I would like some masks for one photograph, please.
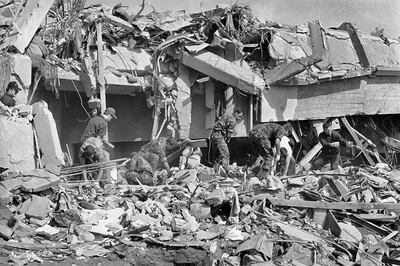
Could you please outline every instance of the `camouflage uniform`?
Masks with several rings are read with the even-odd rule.
[[[253,152],[251,157],[248,163],[249,166],[253,165],[258,156],[262,156],[265,160],[263,161],[269,161],[268,165],[264,164],[265,169],[270,167],[272,162],[273,149],[272,149],[275,144],[275,139],[281,139],[283,136],[288,134],[285,129],[281,125],[274,123],[266,123],[254,127],[249,134],[249,138],[253,145]]]
[[[106,152],[103,145],[102,140],[96,137],[90,137],[85,140],[81,146],[78,154],[78,158],[80,159],[81,164],[87,164],[94,163],[103,162],[107,159],[105,154]],[[89,161],[89,158],[85,158],[84,154],[86,146],[91,146],[95,149],[95,153],[93,157],[93,161]]]
[[[141,156],[149,162],[154,171],[157,169],[163,168],[169,170],[170,168],[167,159],[167,155],[171,152],[180,148],[181,142],[177,142],[175,139],[171,139],[163,137],[153,140],[141,147],[139,154]]]
[[[230,139],[233,133],[234,133],[234,129],[236,125],[236,118],[231,115],[223,115],[216,123],[211,134],[211,141],[213,145],[216,145],[219,153],[220,160],[224,169],[228,171],[230,155],[227,143]]]
[[[104,149],[103,143],[101,139],[97,137],[88,137],[83,143],[80,148],[78,155],[81,164],[88,164],[104,162],[109,160],[109,153],[106,151]],[[102,180],[103,179],[104,172],[107,179],[109,174],[109,169],[105,169],[107,170],[101,170],[89,173],[89,177],[92,179]],[[94,149],[94,153],[92,158],[88,158],[85,153],[85,148],[89,146],[92,146]],[[84,175],[84,179],[88,178],[87,177],[85,172]]]

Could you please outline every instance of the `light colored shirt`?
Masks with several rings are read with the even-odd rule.
[[[281,148],[285,148],[287,152],[289,159],[292,156],[293,152],[289,142],[290,142],[290,140],[287,136],[283,136],[281,139],[281,140],[280,144]]]

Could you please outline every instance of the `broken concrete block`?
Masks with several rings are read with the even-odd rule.
[[[43,191],[56,186],[60,183],[60,179],[59,176],[57,176],[46,171],[45,172],[45,173],[36,175],[33,171],[31,176],[25,176],[29,173],[23,173],[24,177],[22,179],[22,190],[28,192],[38,192]]]
[[[34,177],[28,179],[22,183],[22,190],[26,192],[37,192],[45,190],[51,188],[51,184],[47,179]]]
[[[50,225],[47,224],[43,226],[36,229],[36,233],[41,234],[43,234],[51,236],[58,234],[60,230],[58,228],[50,226]]]
[[[136,215],[132,217],[132,221],[139,221],[139,220],[144,223],[150,225],[152,225],[156,223],[157,221],[157,219],[153,218],[148,215],[142,214],[136,214]]]
[[[23,214],[24,212],[27,217],[34,217],[32,218],[42,219],[46,217],[48,215],[49,211],[49,202],[48,198],[32,195],[32,196],[31,200],[25,202],[20,210]]]
[[[1,237],[7,240],[10,239],[14,231],[12,228],[10,228],[6,225],[0,222],[0,237]]]
[[[227,197],[224,191],[225,190],[220,189],[216,189],[210,193],[206,199],[207,203],[212,206],[217,206],[221,204],[228,199],[227,198]]]
[[[210,170],[206,169],[203,169],[199,171],[198,176],[199,181],[206,182],[213,179],[213,174]]]
[[[1,186],[0,187],[0,203],[9,203],[12,199],[13,194],[8,191],[8,190]]]
[[[195,203],[190,205],[190,213],[197,219],[201,221],[210,217],[211,217],[211,210],[210,206],[203,204],[197,203]]]
[[[21,187],[22,185],[22,181],[20,177],[15,177],[17,178],[8,179],[0,182],[2,186],[8,190],[9,191],[13,191]]]
[[[8,223],[8,221],[12,219],[13,217],[13,215],[9,208],[6,205],[0,204],[0,221],[4,221]]]
[[[221,234],[218,232],[213,232],[201,230],[197,232],[196,233],[196,239],[200,241],[205,240],[211,240],[219,236]]]
[[[163,206],[165,205],[159,202],[154,202],[161,211],[163,216],[164,216],[163,221],[168,224],[172,221],[172,216],[165,206]]]
[[[194,155],[192,155],[188,158],[187,163],[187,168],[190,169],[194,169],[198,167],[199,167],[199,166],[201,162],[201,156],[196,154]]]
[[[172,219],[171,226],[173,231],[176,232],[186,233],[189,229],[190,231],[189,224],[185,220],[173,217],[175,218]]]
[[[167,229],[160,231],[160,235],[159,240],[164,241],[168,241],[173,239],[173,232],[169,230],[165,230]]]
[[[324,209],[313,209],[313,219],[316,224],[321,226],[322,227],[324,226],[326,219],[327,215],[327,211]]]
[[[177,184],[196,184],[198,183],[197,178],[197,172],[199,172],[195,169],[190,169],[186,170],[182,170],[176,173],[174,177],[177,182]]]
[[[34,124],[37,134],[40,148],[43,153],[43,159],[45,168],[50,172],[56,174],[60,174],[61,167],[65,164],[63,152],[62,152],[57,130],[55,121],[52,114],[48,109],[47,103],[42,101],[34,104],[33,103]]]
[[[10,120],[3,116],[0,116],[0,167],[7,169],[10,171],[18,172],[30,170],[35,168],[35,161],[34,157],[35,151],[34,146],[34,142],[31,124],[20,123]],[[22,136],[24,137],[17,138],[14,136]]]
[[[194,232],[198,230],[200,226],[200,225],[192,215],[190,215],[189,211],[187,209],[183,209],[182,211],[182,215],[187,222],[189,223],[189,227],[192,232]]]
[[[353,225],[348,223],[340,222],[338,224],[341,230],[340,237],[342,239],[348,241],[357,243],[361,241],[363,237],[359,230]]]

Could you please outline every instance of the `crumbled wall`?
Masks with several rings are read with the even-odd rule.
[[[9,169],[11,171],[21,172],[35,169],[33,132],[31,124],[25,119],[16,120],[14,121],[6,117],[0,116],[0,167]]]

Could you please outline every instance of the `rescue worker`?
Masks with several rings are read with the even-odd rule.
[[[284,127],[276,123],[266,123],[254,127],[249,134],[249,138],[253,145],[253,152],[248,163],[248,166],[252,167],[254,163],[259,156],[263,156],[263,161],[262,170],[267,173],[267,175],[271,174],[272,170],[276,169],[276,165],[280,158],[281,140],[283,136],[287,136],[288,134]]]
[[[141,147],[138,154],[148,161],[154,171],[161,169],[166,169],[169,173],[171,170],[169,164],[167,160],[167,156],[173,152],[179,149],[184,145],[189,144],[190,140],[177,141],[176,139],[170,138],[161,137],[153,140]]]
[[[0,102],[9,107],[15,107],[16,104],[15,97],[21,89],[19,88],[17,83],[14,81],[12,81],[8,83],[5,94],[0,97]]]
[[[110,159],[110,154],[105,150],[103,146],[103,142],[109,145],[109,143],[103,139],[107,132],[107,123],[113,119],[117,119],[115,109],[112,107],[107,107],[102,115],[98,116],[91,117],[86,126],[81,138],[81,142],[83,147],[86,140],[92,137],[97,138],[102,142],[102,156],[103,154],[102,162],[109,161]],[[99,170],[96,180],[102,180],[101,184],[105,184],[105,180],[109,180],[109,175],[110,169],[103,170]]]
[[[330,163],[330,169],[333,170],[338,169],[340,162],[340,145],[348,147],[353,147],[353,143],[345,139],[337,132],[332,130],[332,123],[328,119],[323,125],[323,131],[319,135],[319,141],[322,146],[322,151],[318,159],[314,160],[314,169],[320,170],[325,164]]]
[[[227,173],[229,170],[229,164],[230,154],[229,149],[227,144],[230,140],[234,131],[236,124],[241,120],[243,116],[243,112],[239,109],[235,109],[232,115],[224,115],[218,120],[213,128],[210,138],[212,145],[214,145],[218,148],[219,157],[216,161],[221,162],[222,166]]]
[[[104,149],[103,143],[101,139],[97,137],[88,137],[81,146],[78,155],[81,165],[88,164],[98,163],[103,162],[107,160],[106,152]],[[94,176],[94,180],[100,181],[102,177],[103,173],[103,170],[99,170],[95,175],[91,174],[90,176]],[[83,176],[84,180],[87,180],[87,175],[84,171]]]
[[[111,107],[107,107],[102,115],[93,117],[89,120],[83,133],[81,139],[81,143],[83,143],[87,138],[92,137],[99,137],[100,139],[104,139],[105,134],[106,136],[107,128],[107,123],[111,121],[113,118],[117,120],[115,108]]]

